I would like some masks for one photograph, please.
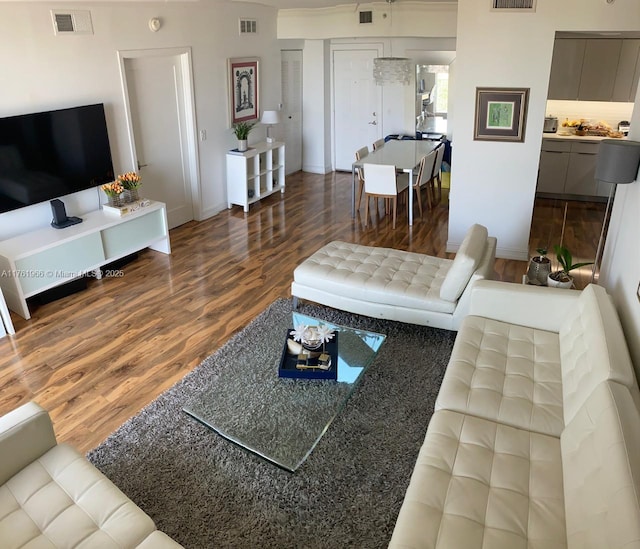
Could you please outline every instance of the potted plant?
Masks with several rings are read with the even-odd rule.
[[[254,124],[247,122],[240,122],[233,125],[233,130],[235,135],[238,140],[238,151],[247,151],[247,142],[248,136],[250,132],[254,126]]]
[[[547,285],[547,278],[551,271],[551,260],[546,256],[547,252],[547,249],[542,247],[535,249],[539,255],[532,257],[529,266],[527,273],[527,276],[529,284],[538,285]]]
[[[573,263],[572,255],[566,247],[558,245],[554,245],[554,252],[556,253],[556,257],[561,269],[560,269],[549,274],[547,281],[548,286],[563,288],[569,288],[573,287],[573,278],[569,273],[573,270],[584,266],[594,264],[591,262]]]

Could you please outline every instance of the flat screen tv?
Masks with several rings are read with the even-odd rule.
[[[113,181],[114,175],[103,103],[0,118],[0,213],[46,201]]]

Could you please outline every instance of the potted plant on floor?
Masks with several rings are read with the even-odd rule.
[[[247,122],[240,122],[233,125],[233,130],[235,135],[238,140],[238,151],[242,152],[247,150],[247,142],[248,136],[250,132],[254,126],[254,124]]]
[[[536,250],[539,255],[532,257],[529,266],[527,273],[527,276],[529,284],[538,285],[547,285],[547,278],[551,271],[551,260],[546,256],[547,252],[547,248],[537,248]]]
[[[556,253],[556,257],[561,269],[550,273],[547,279],[547,285],[551,287],[568,288],[573,287],[574,283],[573,277],[569,273],[573,270],[584,266],[593,264],[593,262],[583,262],[574,264],[573,261],[572,255],[568,249],[564,246],[554,245],[554,252]]]

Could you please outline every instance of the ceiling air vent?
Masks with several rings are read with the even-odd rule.
[[[55,34],[93,34],[92,21],[90,11],[86,10],[67,10],[63,11],[51,11],[52,18]]]
[[[536,8],[536,0],[491,0],[492,6],[492,10],[522,10],[526,11],[535,12]]]
[[[253,19],[239,19],[239,29],[240,35],[251,34],[257,34],[257,20]]]
[[[359,14],[359,23],[361,24],[365,24],[372,23],[372,11],[360,11]]]

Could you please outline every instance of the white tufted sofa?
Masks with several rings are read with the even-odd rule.
[[[590,284],[583,292],[483,281],[474,285],[469,315],[460,327],[433,414],[391,540],[390,548],[539,549],[582,548],[605,549],[640,547],[640,395],[619,319],[606,290]]]
[[[129,548],[152,549],[173,549],[183,547],[155,528],[153,521],[88,461],[67,444],[57,444],[50,417],[44,408],[31,401],[0,418],[0,548],[5,549],[73,549],[120,549]]]
[[[387,248],[365,246],[335,241],[324,246],[295,268],[291,290],[295,308],[299,297],[335,308],[372,317],[455,330],[468,311],[470,289],[476,280],[492,277],[495,261],[496,239],[488,236],[487,229],[477,223],[469,229],[453,260]]]

